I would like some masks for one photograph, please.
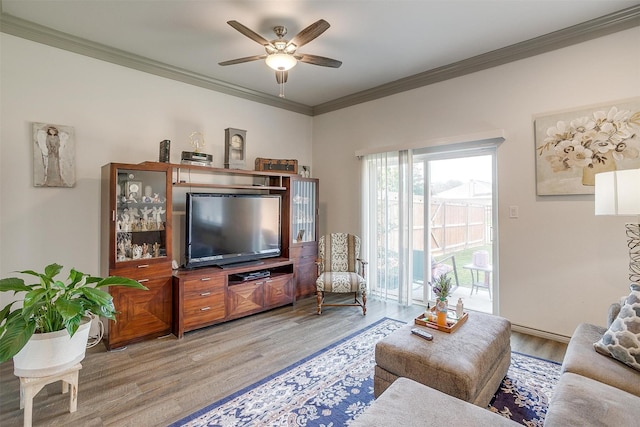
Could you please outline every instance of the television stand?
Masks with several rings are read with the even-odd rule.
[[[239,268],[240,267],[253,266],[264,265],[264,261],[259,260],[255,260],[253,261],[247,261],[234,263],[224,264],[219,266],[220,268],[225,269]]]
[[[293,276],[294,270],[293,261],[287,258],[269,258],[249,265],[240,266],[236,264],[229,265],[224,269],[217,267],[203,267],[190,270],[179,270],[173,272],[173,332],[178,338],[182,338],[186,332],[220,323],[294,303],[296,293]]]

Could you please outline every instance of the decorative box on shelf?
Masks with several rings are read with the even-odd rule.
[[[455,310],[449,309],[447,315],[447,326],[441,325],[436,322],[430,320],[426,318],[424,313],[415,318],[414,323],[418,325],[424,326],[444,332],[448,333],[452,333],[462,325],[466,321],[468,317],[468,313],[464,312],[462,316],[458,319]]]
[[[255,171],[273,171],[290,173],[294,174],[298,173],[298,160],[278,159],[256,158],[255,161]]]

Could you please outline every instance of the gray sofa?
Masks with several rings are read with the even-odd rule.
[[[562,366],[562,375],[551,399],[544,426],[640,426],[640,372],[610,357],[597,353],[592,345],[604,335],[606,328],[588,324],[579,324],[570,341]],[[401,425],[406,426],[450,425],[461,426],[495,426],[520,425],[488,410],[450,396],[406,378],[400,378],[393,383],[371,406],[349,426],[361,427]],[[610,313],[610,321],[618,315],[614,308]]]
[[[640,372],[610,357],[597,353],[593,345],[605,334],[606,328],[584,323],[577,327],[571,339],[563,362],[561,378],[554,392],[545,420],[545,426],[585,426],[590,425],[613,426],[635,426],[640,424]]]

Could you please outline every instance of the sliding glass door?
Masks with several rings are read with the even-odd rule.
[[[494,197],[493,180],[494,171],[492,154],[482,151],[473,153],[451,153],[435,155],[414,153],[414,164],[419,162],[424,164],[427,187],[429,191],[424,219],[425,225],[423,246],[428,247],[428,257],[423,266],[428,266],[423,273],[432,280],[443,274],[450,277],[455,288],[449,299],[450,303],[455,303],[461,297],[467,308],[493,314],[493,297],[495,284],[492,261],[494,254],[493,246],[494,214],[493,203]],[[430,287],[423,287],[422,301],[434,300]]]
[[[440,275],[445,274],[452,278],[455,288],[449,300],[454,304],[460,297],[469,309],[492,313],[498,286],[493,271],[495,252],[494,244],[495,216],[495,148],[464,148],[455,150],[410,150],[366,156],[364,181],[366,190],[364,219],[367,228],[366,253],[372,261],[369,280],[371,294],[405,304],[417,303],[424,304],[434,300],[429,283]]]

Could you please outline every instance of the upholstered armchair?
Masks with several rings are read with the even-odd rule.
[[[318,277],[316,282],[317,298],[317,314],[321,314],[323,305],[330,306],[360,306],[363,311],[363,315],[366,314],[366,290],[365,269],[367,262],[360,258],[360,237],[345,233],[333,233],[328,235],[320,237],[318,245]],[[354,293],[354,303],[332,304],[324,304],[325,292],[334,293]],[[358,293],[361,293],[361,301],[358,300]]]

